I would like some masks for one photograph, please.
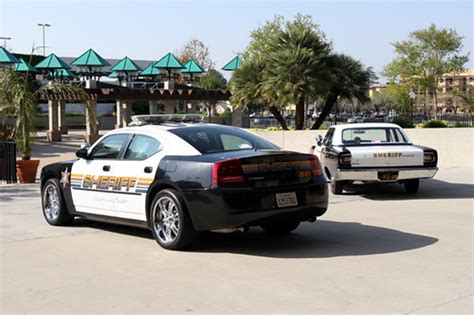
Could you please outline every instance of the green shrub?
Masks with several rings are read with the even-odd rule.
[[[458,128],[471,128],[474,127],[468,124],[460,123],[456,123],[455,127]]]
[[[265,131],[280,131],[282,130],[281,127],[269,127],[265,128]]]
[[[429,121],[423,125],[423,128],[447,128],[448,126],[446,121],[436,120],[431,120]]]
[[[411,120],[406,118],[405,118],[398,117],[393,119],[392,123],[397,125],[401,127],[402,128],[414,128],[414,126]]]

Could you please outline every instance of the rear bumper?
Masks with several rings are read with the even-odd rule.
[[[316,216],[320,216],[326,212],[328,205],[328,193],[326,179],[322,176],[314,179],[309,184],[290,187],[265,189],[247,188],[218,188],[187,190],[183,190],[186,204],[194,226],[197,231],[202,231],[260,224],[266,220],[277,216],[281,217],[296,218],[300,220],[304,220]],[[283,208],[276,207],[275,194],[284,192],[295,192],[298,200],[298,206]]]
[[[421,167],[419,168],[393,168],[361,169],[338,169],[335,177],[337,181],[347,180],[358,181],[386,182],[379,179],[377,174],[380,172],[398,172],[398,177],[396,181],[403,180],[420,178],[431,178],[437,173],[438,169],[437,167]]]

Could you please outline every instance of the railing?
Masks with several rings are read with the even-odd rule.
[[[16,165],[16,142],[0,142],[0,183],[5,181],[9,184],[17,182]]]

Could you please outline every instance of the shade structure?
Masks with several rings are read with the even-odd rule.
[[[154,67],[158,68],[167,69],[181,69],[184,67],[180,61],[171,53],[168,53],[154,64]]]
[[[48,75],[54,77],[65,77],[70,78],[74,77],[74,74],[70,71],[67,69],[57,69],[55,70],[50,72]]]
[[[111,78],[115,79],[118,78],[118,73],[117,71],[113,71],[106,77]]]
[[[135,62],[128,57],[127,56],[125,57],[114,65],[111,69],[113,71],[131,72],[136,71],[140,71],[141,69]]]
[[[43,70],[52,69],[70,69],[70,66],[66,63],[60,58],[58,57],[53,53],[52,53],[42,61],[35,66],[36,69],[45,69]]]
[[[236,56],[223,67],[222,66],[222,70],[227,71],[234,71],[239,68],[240,68],[241,62],[241,58],[238,56]]]
[[[24,61],[23,58],[20,58],[18,63],[16,64],[15,69],[16,72],[24,72],[37,73],[38,71],[32,66]]]
[[[141,76],[149,76],[153,77],[158,75],[159,73],[158,69],[154,67],[154,64],[156,63],[150,63],[150,64],[138,74]]]
[[[184,69],[181,70],[182,73],[194,74],[198,74],[203,73],[205,72],[203,68],[192,59],[191,59],[184,65]]]
[[[110,66],[110,64],[103,58],[92,49],[89,49],[71,63],[73,65],[79,66],[98,67]]]
[[[19,60],[10,53],[2,46],[0,46],[0,63],[5,64],[15,64],[19,62]]]

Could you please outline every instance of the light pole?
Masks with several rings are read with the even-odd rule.
[[[52,25],[45,23],[38,23],[38,26],[42,27],[43,35],[43,55],[46,56],[45,47],[46,49],[45,40],[45,29],[46,27],[50,27]]]
[[[11,40],[11,37],[0,37],[0,40],[3,40],[3,46],[6,50],[7,48],[7,40]]]

